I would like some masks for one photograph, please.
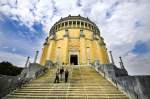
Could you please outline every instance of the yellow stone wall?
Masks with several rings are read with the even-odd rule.
[[[42,65],[44,65],[46,60],[48,48],[48,45],[46,44],[44,44],[44,48],[42,49],[42,53],[40,61],[41,66]]]
[[[109,64],[109,60],[107,52],[107,49],[103,40],[100,36],[93,31],[92,30],[79,27],[74,28],[70,27],[64,28],[63,26],[59,28],[61,29],[60,30],[56,29],[55,36],[49,36],[44,46],[41,57],[40,64],[44,65],[46,60],[50,60],[55,63],[66,64],[70,64],[70,55],[74,54],[77,55],[78,55],[78,64],[80,65],[85,64],[83,65],[88,64],[93,62],[98,59],[101,64]],[[83,30],[83,34],[81,34],[81,30]],[[68,23],[69,25],[69,22]]]

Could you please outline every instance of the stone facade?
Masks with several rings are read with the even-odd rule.
[[[109,60],[108,58],[106,44],[105,46],[104,39],[100,36],[100,32],[97,26],[87,18],[86,18],[79,16],[67,16],[69,17],[62,18],[57,22],[53,25],[49,33],[49,35],[46,39],[44,45],[44,46],[41,57],[40,63],[41,65],[45,65],[45,63],[47,60],[51,60],[53,63],[66,64],[82,65],[86,65],[91,63],[98,59],[101,64],[109,64]]]

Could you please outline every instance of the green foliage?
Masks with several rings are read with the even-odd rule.
[[[22,69],[22,68],[14,66],[12,63],[8,62],[1,62],[0,65],[0,74],[6,75],[15,76],[21,73]]]

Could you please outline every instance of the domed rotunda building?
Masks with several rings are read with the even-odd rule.
[[[99,61],[100,64],[110,64],[107,52],[106,43],[105,45],[103,37],[101,37],[100,31],[96,24],[91,21],[87,18],[81,17],[80,15],[78,16],[73,16],[69,15],[68,17],[62,18],[57,22],[54,24],[50,30],[49,35],[46,39],[44,45],[41,57],[40,62],[41,65],[45,65],[46,61],[51,61],[54,63],[64,64],[67,65],[71,64],[78,65],[87,65],[94,62],[95,61]]]

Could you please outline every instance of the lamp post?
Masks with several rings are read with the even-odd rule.
[[[122,59],[122,57],[119,57],[120,61],[119,64],[120,62],[121,68],[121,69],[125,69],[124,66]]]
[[[36,63],[39,51],[36,51],[36,53],[34,59],[34,63]]]
[[[120,67],[122,67],[122,63],[120,62],[119,61]]]
[[[25,64],[25,68],[27,68],[29,61],[30,57],[28,56]]]

